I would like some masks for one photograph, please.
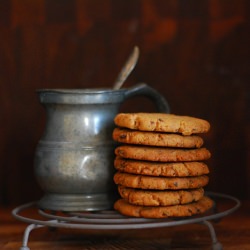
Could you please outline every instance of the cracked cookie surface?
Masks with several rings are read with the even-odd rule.
[[[117,172],[114,176],[114,180],[115,184],[120,185],[127,187],[143,189],[156,190],[171,190],[188,189],[199,188],[203,187],[208,184],[209,178],[207,175],[205,175],[194,177],[161,177],[149,176],[137,175],[125,173]]]
[[[114,161],[114,166],[118,171],[127,173],[154,176],[180,177],[193,176],[198,176],[210,173],[207,165],[203,162],[171,162],[167,163],[163,162],[153,162],[133,160],[122,158],[117,156]]]
[[[128,216],[136,217],[151,218],[160,218],[181,217],[185,217],[199,214],[203,213],[212,208],[212,207],[214,203],[209,197],[205,196],[203,196],[200,200],[191,203],[178,205],[166,206],[159,206],[155,207],[149,206],[141,206],[128,203],[125,199],[120,199],[114,203],[114,209],[118,211],[122,214]]]
[[[210,123],[206,120],[188,116],[183,116],[171,114],[159,113],[118,113],[114,119],[115,124],[120,127],[123,127],[136,130],[147,131],[155,131],[162,132],[179,133],[184,135],[188,135],[208,132],[210,128]]]
[[[203,196],[204,194],[204,190],[203,188],[195,189],[184,190],[166,191],[144,190],[124,187],[125,186],[118,186],[118,190],[121,197],[128,201],[130,203],[135,205],[148,206],[166,206],[173,205],[184,204],[200,200]]]
[[[115,154],[123,158],[150,161],[169,162],[192,161],[200,161],[209,159],[211,156],[211,154],[209,150],[205,148],[191,149],[180,149],[165,148],[149,146],[142,146],[126,145],[122,145],[115,148]]]
[[[165,147],[191,148],[200,148],[203,144],[203,139],[199,136],[195,135],[185,136],[179,134],[167,133],[153,132],[149,132],[134,130],[129,129],[115,128],[113,132],[113,139],[116,141],[123,143],[141,145],[145,145]]]

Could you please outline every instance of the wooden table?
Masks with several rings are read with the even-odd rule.
[[[207,227],[199,224],[190,224],[181,226],[150,229],[122,230],[110,231],[96,231],[55,228],[48,228],[46,227],[33,230],[30,235],[28,245],[31,250],[58,249],[62,250],[109,249],[143,249],[147,250],[160,249],[212,249],[211,244],[211,238]],[[223,249],[238,250],[250,249],[250,201],[243,201],[241,206],[238,210],[222,219],[218,222],[212,222],[219,242],[223,245]],[[4,208],[3,206],[0,210],[0,249],[5,250],[19,249],[22,245],[23,234],[27,224],[17,220],[11,215],[12,207]]]

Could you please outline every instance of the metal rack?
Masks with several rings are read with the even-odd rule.
[[[219,201],[215,202],[215,206],[211,212],[203,215],[183,218],[151,219],[126,217],[121,215],[115,211],[81,212],[71,212],[56,214],[55,212],[42,210],[36,207],[36,202],[27,203],[16,208],[12,211],[12,215],[19,220],[29,224],[24,232],[22,245],[19,250],[29,250],[28,243],[29,236],[31,231],[38,228],[45,227],[62,228],[77,229],[81,230],[85,229],[94,230],[116,230],[137,229],[154,228],[180,226],[187,224],[201,224],[206,225],[210,233],[212,244],[212,250],[222,250],[222,245],[217,239],[215,231],[211,221],[216,221],[234,212],[240,205],[240,201],[236,198],[232,196],[218,193],[207,192],[206,195],[210,196],[213,200],[224,199],[233,203],[229,208],[222,211],[218,211],[217,206]],[[31,208],[36,209],[39,215],[43,217],[43,220],[28,217],[21,215],[22,212]]]

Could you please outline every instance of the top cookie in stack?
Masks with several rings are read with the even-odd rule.
[[[205,196],[203,187],[207,185],[209,180],[207,175],[209,172],[208,166],[202,161],[209,159],[211,155],[207,148],[202,147],[204,142],[202,138],[198,134],[209,132],[210,125],[207,121],[192,117],[160,113],[120,113],[114,119],[115,123],[118,127],[113,130],[113,139],[123,144],[115,149],[116,158],[114,163],[115,167],[118,171],[114,176],[114,180],[118,187],[121,198],[115,203],[114,208],[124,215],[140,217],[154,218],[188,216],[204,212],[210,208],[213,204],[212,200]]]

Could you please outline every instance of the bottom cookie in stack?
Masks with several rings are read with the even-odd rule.
[[[119,127],[114,130],[113,139],[124,144],[115,149],[116,158],[113,166],[119,171],[114,175],[114,180],[117,185],[121,198],[114,204],[114,208],[122,214],[128,216],[150,218],[184,217],[203,213],[208,210],[213,206],[213,201],[208,197],[204,196],[204,191],[203,187],[207,185],[209,180],[208,176],[209,170],[207,166],[203,161],[209,159],[211,155],[207,148],[202,148],[203,140],[200,136],[194,135],[191,133],[205,133],[209,128],[209,122],[191,117],[186,117],[163,114],[120,114],[115,118],[115,122]]]
[[[158,218],[181,217],[185,217],[200,214],[205,212],[210,209],[213,205],[213,201],[209,198],[205,196],[204,195],[201,199],[195,202],[179,205],[159,206],[155,207],[151,206],[146,206],[134,205],[128,202],[127,200],[123,199],[116,201],[114,208],[122,214],[128,216],[136,217],[151,218]]]

